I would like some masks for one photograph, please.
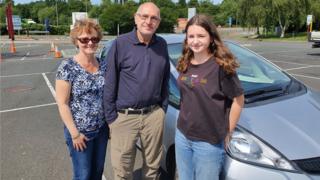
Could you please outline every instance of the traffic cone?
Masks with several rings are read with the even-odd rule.
[[[59,51],[58,46],[55,46],[55,58],[62,58],[62,53]]]
[[[15,45],[13,41],[11,41],[10,48],[10,52],[12,53],[16,53],[16,49]]]
[[[51,42],[51,45],[50,52],[55,52],[55,46],[53,42]]]

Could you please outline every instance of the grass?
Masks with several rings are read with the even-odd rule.
[[[287,33],[286,32],[285,37],[281,38],[280,37],[275,35],[276,34],[270,34],[257,36],[257,35],[250,37],[244,37],[246,38],[250,38],[259,40],[270,41],[300,41],[307,42],[307,33],[305,32],[300,32],[298,33]]]

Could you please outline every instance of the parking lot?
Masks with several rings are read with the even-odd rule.
[[[54,84],[55,78],[55,72],[61,61],[76,52],[74,46],[66,41],[55,41],[65,57],[58,59],[54,57],[54,52],[49,52],[51,41],[44,40],[38,41],[32,41],[22,41],[16,42],[16,46],[17,52],[13,54],[9,52],[10,41],[1,41],[2,57],[0,64],[0,76],[1,106],[0,110],[1,144],[1,179],[11,180],[42,180],[71,179],[72,175],[71,166],[63,136],[63,125],[59,117],[57,106],[55,102]],[[288,73],[292,75],[314,89],[320,91],[320,48],[316,49],[312,49],[310,43],[304,42],[275,42],[253,41],[239,41],[240,44],[252,50],[265,57]],[[104,177],[105,179],[112,180],[112,175],[108,156],[106,162]],[[142,160],[138,154],[137,162],[135,166],[135,178],[139,175]]]

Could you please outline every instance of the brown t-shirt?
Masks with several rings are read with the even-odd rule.
[[[223,70],[216,62],[212,56],[209,60],[202,64],[196,65],[190,65],[185,73],[181,73],[178,78],[178,84],[180,88],[181,96],[181,101],[180,112],[177,127],[188,139],[198,141],[204,141],[213,144],[220,143],[225,137],[228,131],[229,121],[229,114],[228,109],[230,109],[230,102],[234,98],[244,93],[240,82],[236,74],[232,75],[227,75]]]

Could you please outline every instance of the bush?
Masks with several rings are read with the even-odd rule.
[[[8,33],[8,32],[6,28],[6,24],[0,24],[0,31],[1,35],[7,35]]]
[[[68,35],[70,31],[70,26],[68,25],[61,25],[57,26],[50,26],[50,34],[53,35]]]

